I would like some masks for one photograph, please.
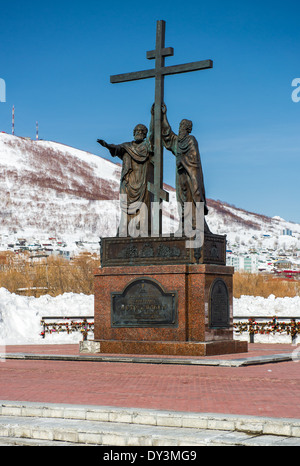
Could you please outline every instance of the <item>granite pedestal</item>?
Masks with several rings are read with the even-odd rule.
[[[100,344],[99,352],[103,353],[192,356],[202,356],[246,352],[248,348],[247,342],[233,340],[233,328],[232,283],[234,268],[223,265],[196,263],[176,263],[176,256],[172,263],[165,263],[162,256],[161,263],[142,265],[103,265],[95,273],[95,323],[94,337],[96,342]],[[170,261],[168,256],[166,262]]]

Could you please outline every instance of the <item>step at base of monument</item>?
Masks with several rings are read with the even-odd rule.
[[[230,340],[199,342],[181,342],[173,341],[165,342],[147,341],[101,340],[94,340],[100,345],[99,352],[101,353],[122,354],[157,355],[184,356],[211,356],[225,354],[243,353],[248,351],[248,344],[246,341]]]
[[[88,446],[88,444],[82,443],[77,443],[57,441],[44,440],[40,439],[36,439],[17,437],[0,437],[0,447],[5,446],[48,446],[46,447],[53,446]]]
[[[158,446],[227,445],[262,446],[300,446],[300,420],[214,413],[183,412],[136,408],[126,408],[90,405],[76,405],[4,400],[0,402],[0,446],[6,445],[51,446],[95,445],[110,446],[143,446],[147,447]]]
[[[0,446],[73,446],[92,445],[133,447],[188,446],[232,446],[236,445],[251,446],[299,446],[299,437],[291,437],[293,421],[288,419],[289,424],[276,426],[278,422],[275,418],[274,422],[275,426],[272,430],[272,419],[271,422],[271,429],[276,435],[262,432],[262,421],[254,420],[253,431],[236,430],[231,419],[218,420],[223,427],[222,431],[213,427],[208,428],[190,427],[181,427],[175,424],[170,426],[162,426],[148,423],[140,424],[121,422],[112,422],[90,421],[82,419],[45,418],[21,416],[0,416]],[[288,435],[283,432],[279,436],[276,432],[276,427],[286,431],[288,426]],[[174,420],[171,413],[164,419],[165,424]],[[118,459],[114,454],[113,460]]]

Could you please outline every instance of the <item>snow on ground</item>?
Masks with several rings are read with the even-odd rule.
[[[43,339],[41,336],[42,327],[40,324],[42,316],[94,316],[94,296],[81,294],[65,293],[56,297],[45,295],[38,298],[18,295],[11,293],[4,288],[0,288],[0,341],[2,345],[27,344],[47,344],[76,343],[83,339],[80,332],[74,332],[69,334],[62,332],[56,335],[48,335]]]
[[[271,321],[273,317],[280,318],[284,318],[282,321],[290,322],[288,318],[296,318],[297,322],[300,318],[300,296],[294,297],[277,298],[271,294],[268,298],[248,296],[242,296],[238,299],[234,297],[233,302],[233,309],[234,321],[246,321],[248,318],[253,317],[258,321]],[[291,343],[291,336],[284,333],[280,334],[269,334],[255,335],[255,343]],[[249,336],[246,332],[242,334],[235,334],[235,339],[245,340],[249,340]],[[296,343],[299,343],[300,339],[298,335]]]
[[[17,295],[10,292],[4,288],[0,288],[0,345],[52,344],[77,343],[82,339],[81,332],[49,334],[43,339],[41,335],[42,328],[40,324],[42,316],[94,316],[94,295],[67,293],[54,297],[47,295],[37,298]],[[271,294],[268,298],[248,296],[243,296],[238,299],[234,298],[233,307],[235,320],[243,320],[253,316],[270,316],[270,320],[274,317],[295,317],[300,320],[300,297],[288,298],[276,298]],[[291,337],[284,334],[278,335],[255,335],[255,341],[265,343],[291,343]],[[246,333],[241,335],[235,335],[235,338],[246,340],[250,339]]]
[[[277,298],[271,294],[268,298],[248,296],[242,296],[239,299],[235,298],[233,302],[234,316],[254,317],[259,316],[269,316],[271,321],[273,316],[280,317],[293,317],[300,318],[300,296],[294,297]]]

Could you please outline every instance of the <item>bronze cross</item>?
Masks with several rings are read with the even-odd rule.
[[[154,133],[154,155],[152,159],[154,164],[154,179],[153,184],[148,182],[148,189],[153,195],[153,200],[156,204],[163,200],[168,201],[168,193],[163,190],[163,149],[161,133],[161,108],[164,101],[164,76],[211,68],[214,63],[210,60],[205,60],[178,65],[165,67],[165,57],[174,55],[174,51],[172,47],[165,48],[165,21],[157,20],[156,39],[156,45],[155,50],[147,51],[147,59],[155,59],[155,68],[153,69],[116,75],[110,76],[110,83],[117,83],[145,79],[155,77]],[[152,233],[154,237],[162,234],[162,211],[157,209],[157,214],[153,216]]]

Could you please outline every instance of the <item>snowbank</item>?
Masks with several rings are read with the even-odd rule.
[[[271,294],[268,298],[248,296],[242,296],[239,299],[233,298],[233,314],[235,322],[247,320],[250,317],[255,317],[255,319],[259,321],[259,316],[266,317],[262,320],[267,321],[272,320],[273,317],[282,318],[286,318],[290,317],[300,319],[300,296],[294,297],[277,298]],[[274,334],[262,334],[264,335],[257,334],[254,341],[257,343],[283,343],[281,344],[291,343],[291,336],[285,333],[281,334],[276,333]],[[249,341],[249,336],[246,332],[241,334],[234,334],[234,339],[245,340]],[[298,335],[297,340],[297,344],[300,339]]]
[[[260,297],[246,296],[245,295],[238,299],[234,297],[233,304],[233,310],[234,316],[242,316],[249,317],[256,316],[285,317],[295,317],[300,318],[300,298],[299,296],[292,298],[287,297],[283,298],[277,298],[273,295],[271,295],[267,298]]]
[[[47,334],[45,340],[41,336],[42,328],[40,323],[42,316],[94,316],[94,295],[67,293],[54,297],[47,295],[38,298],[15,295],[0,287],[0,345],[49,344],[77,343],[83,338],[80,332],[67,333],[63,332],[51,335]],[[252,316],[270,316],[270,320],[273,316],[280,317],[295,317],[300,319],[300,297],[290,298],[276,298],[272,294],[266,299],[261,297],[243,296],[233,301],[234,320],[241,318],[247,319]],[[291,343],[291,336],[282,335],[255,335],[255,342],[286,343]],[[236,335],[236,339],[249,340],[248,334]]]
[[[47,295],[42,296],[38,298],[33,297],[21,296],[11,293],[4,288],[0,288],[0,341],[2,345],[29,344],[76,343],[83,339],[80,332],[75,332],[68,334],[65,332],[55,335],[47,335],[45,339],[40,336],[42,329],[40,322],[43,316],[94,316],[94,296],[81,294],[67,293],[54,297]]]

